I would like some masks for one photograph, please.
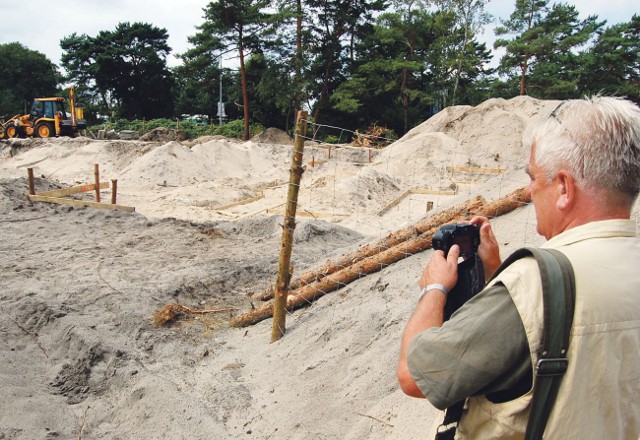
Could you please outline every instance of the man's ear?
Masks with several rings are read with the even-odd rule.
[[[566,170],[560,170],[557,175],[556,180],[558,196],[556,203],[556,207],[563,211],[568,209],[574,204],[576,196],[576,181]]]

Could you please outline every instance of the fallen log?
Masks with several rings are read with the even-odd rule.
[[[428,231],[437,226],[449,223],[458,218],[471,216],[479,212],[485,202],[481,196],[477,196],[460,204],[442,211],[428,218],[422,220],[412,225],[396,231],[381,239],[363,246],[353,252],[344,255],[335,260],[328,260],[321,268],[308,271],[293,279],[290,283],[290,289],[293,290],[318,281],[335,272],[388,249]],[[266,290],[254,298],[265,301],[273,298],[274,290],[274,285],[270,285]]]
[[[432,236],[442,224],[438,224],[416,237],[410,238],[388,249],[363,259],[349,266],[340,268],[314,282],[298,288],[289,294],[286,306],[287,311],[292,311],[310,304],[324,295],[340,288],[357,279],[380,270],[411,255],[421,252],[431,247]],[[457,222],[466,220],[472,215],[480,215],[492,217],[510,212],[530,202],[530,195],[526,189],[522,188],[508,194],[503,198],[489,203],[474,213],[470,213],[453,220]],[[241,314],[230,320],[233,326],[244,327],[255,324],[263,320],[273,316],[273,302],[271,301],[250,311]]]
[[[479,209],[477,215],[483,216],[488,218],[492,218],[500,216],[510,212],[531,202],[531,196],[526,186],[524,187],[513,191],[502,198],[493,201],[486,204]]]
[[[340,269],[312,283],[300,287],[289,294],[286,307],[289,312],[310,304],[326,294],[343,287],[353,281],[369,274],[377,272],[385,267],[409,256],[427,249],[431,246],[431,240],[438,227],[434,227],[420,236],[410,239],[395,246],[372,256],[365,258],[354,264]],[[273,315],[273,302],[269,301],[256,309],[233,318],[232,325],[242,327],[254,324],[268,318]]]

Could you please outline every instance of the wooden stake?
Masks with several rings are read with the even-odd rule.
[[[112,179],[111,182],[112,189],[111,198],[111,204],[115,205],[116,204],[117,196],[117,179]]]
[[[295,220],[300,182],[303,171],[302,163],[304,146],[304,135],[306,131],[306,125],[307,113],[299,110],[297,119],[295,144],[291,164],[286,213],[284,221],[279,262],[278,277],[277,275],[275,298],[273,305],[273,324],[271,341],[275,342],[283,336],[286,330],[286,308],[290,277],[290,264],[294,230],[296,225]]]
[[[27,168],[28,174],[29,195],[36,195],[35,190],[34,177],[33,168]]]
[[[95,188],[96,196],[96,202],[100,204],[100,191],[99,170],[99,164],[95,164],[94,167]]]

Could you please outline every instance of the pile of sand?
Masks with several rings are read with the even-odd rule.
[[[293,138],[283,131],[276,128],[271,127],[253,137],[251,141],[258,143],[274,144],[285,145],[289,145],[293,143]]]
[[[0,187],[1,232],[0,337],[0,438],[13,439],[212,439],[391,439],[425,438],[437,411],[426,402],[405,397],[396,385],[395,370],[401,332],[415,304],[418,276],[431,251],[405,259],[348,285],[287,316],[287,336],[270,345],[271,320],[243,329],[228,327],[231,316],[261,304],[254,296],[276,280],[282,219],[277,213],[285,203],[292,145],[254,140],[246,143],[212,137],[187,145],[172,140],[155,142],[92,140],[82,138],[1,142]],[[479,194],[491,201],[527,183],[520,134],[528,117],[551,109],[556,103],[517,97],[511,100],[491,100],[477,107],[449,107],[379,153],[370,156],[366,149],[342,146],[329,149],[311,145],[306,150],[292,263],[294,275],[334,259],[381,235],[424,217],[426,201],[435,202],[434,212]],[[35,168],[37,192],[93,181],[93,164],[98,163],[104,180],[119,179],[118,203],[136,206],[136,214],[26,202],[26,167]],[[533,210],[528,206],[492,221],[504,254],[524,245],[539,244]],[[189,318],[158,328],[150,319],[161,306],[178,303],[193,309],[221,309],[226,311]],[[502,168],[500,175],[447,170],[446,167]],[[457,187],[456,195],[412,193],[410,189],[447,189]],[[396,200],[397,204],[380,215],[381,210]]]
[[[140,136],[139,140],[145,142],[160,142],[181,141],[185,141],[187,138],[186,134],[182,132],[164,127],[159,127],[154,129],[153,129],[141,136]]]

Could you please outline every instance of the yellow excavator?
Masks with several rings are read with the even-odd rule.
[[[86,129],[86,122],[82,108],[76,105],[74,90],[72,86],[69,91],[70,113],[66,113],[64,97],[56,97],[34,98],[30,112],[24,115],[16,115],[4,121],[0,121],[0,139],[7,139],[19,137],[36,137],[45,138],[57,136],[68,136],[73,137],[82,132]]]

